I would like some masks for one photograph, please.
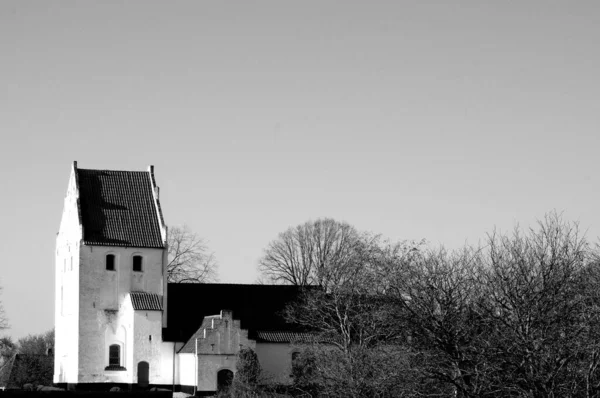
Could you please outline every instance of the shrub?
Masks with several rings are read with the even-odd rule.
[[[237,397],[250,397],[259,396],[259,382],[261,371],[261,367],[257,355],[254,350],[248,347],[244,347],[238,352],[236,365],[237,371],[234,377],[231,389],[231,395]]]

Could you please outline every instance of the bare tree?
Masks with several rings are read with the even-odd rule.
[[[421,397],[425,395],[419,393],[420,388],[425,384],[411,365],[411,356],[402,345],[380,345],[369,348],[358,347],[347,353],[322,345],[310,345],[301,348],[293,361],[292,368],[293,387],[299,392],[298,396],[329,397],[383,397],[387,398],[398,397]],[[436,391],[439,397],[444,396],[429,385],[427,392]]]
[[[389,244],[377,236],[363,234],[354,241],[351,253],[345,261],[334,268],[334,278],[326,289],[306,289],[302,300],[288,308],[286,317],[289,321],[315,333],[315,344],[300,352],[300,358],[293,370],[296,388],[303,391],[317,391],[325,396],[343,396],[354,397],[375,396],[388,397],[413,396],[419,383],[410,367],[411,358],[406,346],[406,338],[398,306],[384,294],[391,287],[381,276],[396,268],[395,263],[412,256],[419,249],[412,243]]]
[[[3,330],[8,328],[8,320],[5,313],[2,303],[0,301],[0,330]],[[2,289],[0,286],[0,294],[2,290]]]
[[[287,317],[293,323],[301,325],[310,330],[319,331],[323,339],[329,341],[345,353],[358,346],[368,348],[383,342],[389,343],[404,333],[397,321],[396,306],[385,294],[389,286],[388,273],[396,269],[395,264],[416,254],[419,245],[412,242],[390,243],[370,234],[363,234],[355,239],[350,256],[342,263],[333,268],[333,277],[327,289],[309,289],[305,290],[302,300],[288,308]]]
[[[263,278],[272,283],[279,283],[303,286],[308,285],[315,285],[326,287],[332,283],[336,276],[333,271],[350,259],[358,234],[355,228],[346,223],[336,221],[332,219],[318,219],[291,228],[280,234],[277,239],[269,243],[262,258],[260,259],[258,268]]]
[[[269,246],[261,263],[263,273],[276,281],[301,285],[317,285],[322,288],[305,289],[305,297],[287,310],[288,320],[316,333],[318,337],[314,345],[302,351],[293,370],[295,385],[299,390],[320,393],[330,396],[423,396],[486,397],[509,396],[528,398],[557,397],[600,397],[600,248],[592,248],[575,223],[565,222],[560,214],[552,212],[531,229],[517,228],[510,234],[492,233],[483,247],[466,247],[452,252],[442,248],[425,250],[413,243],[392,245],[377,236],[353,233],[341,257],[331,256],[320,262],[309,257],[314,253],[313,242],[305,236],[312,231],[310,223],[288,230]]]
[[[410,337],[410,348],[418,360],[414,364],[424,378],[437,380],[448,388],[454,391],[454,395],[460,397],[472,397],[495,396],[488,377],[497,371],[487,359],[486,353],[483,349],[490,334],[490,327],[478,314],[477,305],[481,297],[481,288],[478,283],[477,274],[481,258],[477,249],[466,248],[456,252],[449,252],[442,248],[427,250],[399,264],[397,269],[388,276],[391,286],[387,294],[398,304],[402,318],[401,323]]]
[[[169,227],[167,240],[168,244],[168,260],[167,271],[169,283],[194,283],[209,282],[217,280],[217,264],[214,253],[209,252],[204,240],[186,226],[181,227],[180,226]]]
[[[540,221],[537,227],[524,232],[517,228],[512,235],[493,234],[489,237],[483,283],[486,300],[482,306],[489,323],[494,324],[494,332],[491,337],[496,354],[488,359],[498,361],[497,366],[502,369],[498,384],[517,392],[523,396],[539,397],[598,396],[598,334],[596,330],[600,317],[596,292],[600,286],[588,271],[595,268],[593,251],[576,224],[563,221],[561,215],[553,211]],[[585,394],[581,389],[595,379],[596,387]]]
[[[393,274],[390,292],[406,311],[404,324],[411,337],[411,347],[422,359],[418,365],[421,373],[436,379],[452,388],[456,397],[514,396],[523,397],[596,397],[600,395],[600,379],[598,369],[600,362],[600,303],[598,291],[600,287],[595,255],[575,223],[564,222],[558,214],[550,213],[534,228],[524,231],[518,227],[512,234],[492,233],[482,249],[466,249],[452,253],[442,250],[426,253],[399,267],[400,272]]]
[[[54,352],[55,336],[54,328],[53,328],[44,333],[34,335],[32,334],[19,339],[17,343],[18,347],[18,354],[35,355],[46,355]]]

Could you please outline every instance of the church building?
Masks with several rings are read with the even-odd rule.
[[[257,354],[265,377],[274,383],[285,384],[290,383],[291,361],[296,342],[308,341],[308,337],[284,321],[282,312],[287,304],[298,297],[299,289],[291,286],[217,284],[167,284],[167,230],[162,211],[153,166],[146,171],[122,171],[79,169],[74,161],[70,174],[60,227],[56,240],[55,303],[55,346],[54,383],[72,388],[124,385],[145,387],[156,386],[200,394],[215,391],[235,375],[237,354],[242,347],[252,348]]]

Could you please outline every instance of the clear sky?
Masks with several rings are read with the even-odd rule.
[[[1,299],[13,328],[5,332],[16,338],[53,327],[55,235],[58,229],[72,160],[82,168],[144,170],[153,163],[167,224],[187,224],[207,240],[219,263],[221,282],[251,283],[257,279],[256,264],[265,246],[286,228],[320,217],[332,217],[393,239],[423,239],[452,247],[477,242],[495,227],[509,231],[517,222],[526,227],[552,209],[563,211],[566,219],[579,221],[593,242],[600,236],[599,169],[600,127],[600,1],[423,1],[258,1],[46,1],[6,0],[0,1],[0,256]]]

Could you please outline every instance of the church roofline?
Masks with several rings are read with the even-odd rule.
[[[80,194],[79,183],[77,161],[75,160],[72,165],[72,171],[74,178],[75,184],[76,198],[77,214],[78,222],[81,230],[81,234],[82,240],[85,234],[82,217],[81,207],[80,200]]]
[[[158,188],[155,182],[152,165],[145,171],[104,170],[76,168],[78,163],[74,162],[73,167],[78,195],[78,214],[82,231],[82,244],[89,246],[111,246],[165,249],[166,245],[166,230],[158,197]]]

